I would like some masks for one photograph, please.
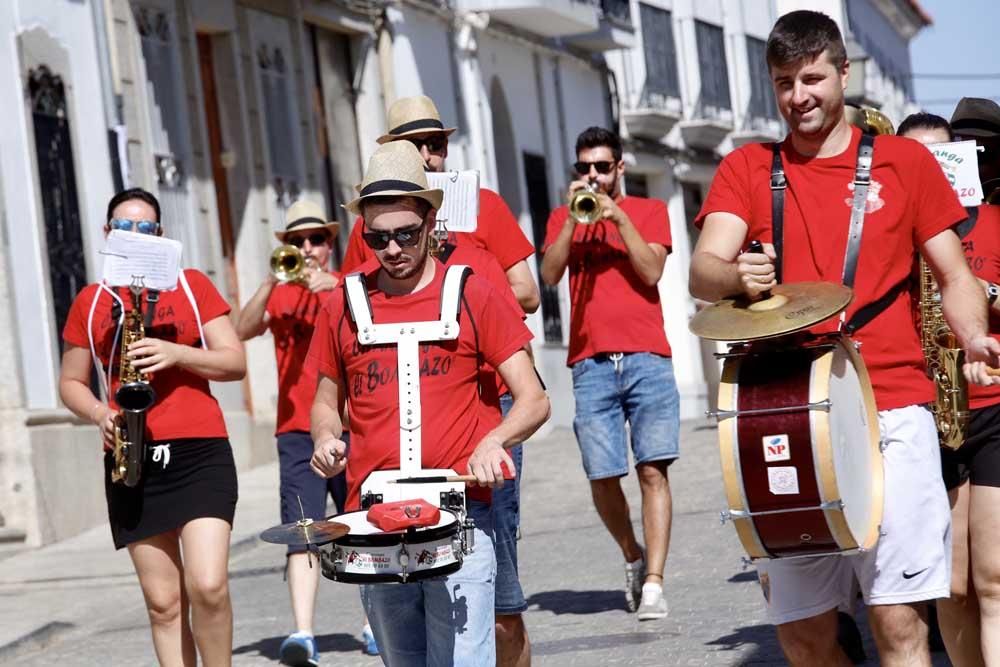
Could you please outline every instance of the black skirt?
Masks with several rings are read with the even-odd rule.
[[[230,442],[224,438],[199,438],[167,441],[155,441],[148,443],[140,482],[133,488],[111,481],[112,453],[105,454],[105,487],[111,531],[116,549],[120,549],[131,543],[179,528],[193,519],[209,517],[220,518],[232,524],[238,495],[237,475]]]

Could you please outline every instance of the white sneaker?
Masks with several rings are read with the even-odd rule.
[[[662,586],[654,583],[647,583],[642,586],[641,603],[638,608],[637,617],[640,621],[661,619],[668,615],[668,606],[664,596]]]
[[[625,573],[626,583],[625,588],[626,604],[629,612],[635,612],[639,606],[639,602],[643,591],[643,583],[646,573],[644,558],[641,558],[634,562],[625,564]]]

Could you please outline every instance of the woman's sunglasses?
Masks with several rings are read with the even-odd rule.
[[[412,247],[416,246],[419,240],[423,225],[402,229],[393,232],[383,231],[365,231],[362,235],[366,243],[371,249],[380,251],[386,249],[391,241],[395,241],[400,248]]]
[[[586,175],[590,173],[590,167],[593,166],[599,174],[607,174],[612,170],[616,163],[612,161],[599,161],[591,162],[579,161],[574,163],[574,169],[578,175]]]
[[[322,233],[315,233],[307,236],[296,236],[286,239],[287,243],[298,248],[302,248],[307,238],[312,246],[318,246],[323,245],[329,242],[329,236]]]
[[[109,221],[110,229],[115,230],[131,232],[135,231],[141,234],[154,235],[158,232],[160,226],[159,222],[144,220],[135,221],[127,219],[113,219]]]

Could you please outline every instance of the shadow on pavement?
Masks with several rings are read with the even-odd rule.
[[[727,580],[730,583],[743,583],[752,582],[756,583],[759,579],[755,570],[748,570],[748,571],[736,573]]]
[[[565,614],[591,614],[619,610],[626,611],[624,590],[585,591],[569,590],[557,590],[537,593],[530,596],[527,600],[528,607],[537,605],[539,610],[551,612],[558,615]]]
[[[720,651],[735,651],[747,646],[757,646],[753,653],[741,655],[737,664],[743,665],[776,664],[784,664],[784,659],[778,644],[774,627],[770,623],[736,628],[732,633],[720,637],[714,640],[706,642],[707,646],[718,646]]]
[[[332,633],[334,634],[316,635],[315,639],[317,649],[321,654],[330,652],[337,653],[360,653],[364,646],[360,640],[347,633]],[[275,660],[279,660],[279,647],[286,637],[284,635],[266,638],[250,644],[234,647],[233,655],[255,653],[263,657]]]

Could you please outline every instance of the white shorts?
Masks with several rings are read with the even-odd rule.
[[[776,625],[804,619],[837,608],[853,608],[855,576],[867,605],[899,604],[948,597],[950,593],[951,561],[951,536],[950,505],[941,475],[939,442],[933,416],[926,407],[914,406],[878,412],[884,460],[884,509],[879,541],[871,551],[859,554],[757,561],[757,568],[768,604],[769,619]]]

